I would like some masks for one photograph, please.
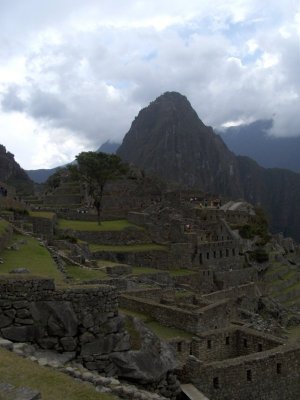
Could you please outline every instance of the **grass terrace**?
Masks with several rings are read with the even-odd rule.
[[[68,276],[70,276],[75,282],[75,283],[87,281],[92,280],[97,280],[108,279],[108,276],[105,271],[101,270],[92,269],[86,268],[82,268],[77,266],[71,265],[67,265],[66,267],[65,265],[65,270]]]
[[[7,274],[13,269],[22,267],[27,268],[31,273],[25,275],[29,277],[30,275],[51,278],[55,280],[56,284],[63,285],[63,276],[57,268],[55,263],[46,248],[41,245],[37,240],[31,237],[18,234],[14,234],[12,240],[11,244],[16,243],[20,250],[5,250],[1,253],[1,257],[4,261],[4,263],[0,265],[0,275]],[[26,243],[21,244],[21,240]]]
[[[136,225],[130,223],[126,220],[118,220],[102,221],[100,226],[96,221],[85,221],[71,220],[59,219],[58,223],[58,227],[62,229],[70,229],[78,231],[97,231],[101,232],[110,231],[122,231],[127,228],[135,228],[140,230],[144,229]]]
[[[27,387],[40,392],[43,400],[66,400],[70,399],[75,400],[116,400],[117,397],[107,394],[97,393],[94,387],[90,384],[77,381],[65,374],[47,367],[42,367],[35,363],[27,359],[22,358],[11,352],[0,348],[0,378],[2,382],[9,383],[16,387]]]
[[[145,314],[125,309],[119,309],[120,313],[124,314],[125,315],[129,315],[137,318],[144,322],[147,327],[151,330],[160,338],[164,340],[167,340],[180,337],[186,339],[191,339],[194,335],[192,334],[179,329],[167,327],[160,324],[152,319],[152,318]]]
[[[159,251],[167,251],[168,247],[164,245],[160,245],[151,243],[150,244],[130,245],[106,245],[90,244],[89,247],[91,252],[117,252],[121,253],[130,252],[144,252],[156,250]]]
[[[53,218],[56,214],[54,212],[40,211],[30,211],[29,214],[29,216],[34,217],[38,217],[42,218],[53,219]]]

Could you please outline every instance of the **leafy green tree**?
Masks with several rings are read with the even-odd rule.
[[[111,154],[92,152],[81,152],[76,158],[77,163],[67,167],[71,171],[72,175],[78,178],[86,184],[88,194],[93,200],[93,204],[97,211],[98,224],[101,225],[100,217],[101,217],[103,193],[105,185],[108,181],[116,179],[127,172],[128,168],[117,155]]]

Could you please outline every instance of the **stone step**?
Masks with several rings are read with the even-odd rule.
[[[17,388],[7,383],[0,383],[0,399],[11,400],[38,400],[42,399],[42,398],[39,392],[32,390],[28,388],[20,387],[22,388]]]

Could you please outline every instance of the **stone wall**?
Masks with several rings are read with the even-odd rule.
[[[171,305],[161,304],[151,299],[144,299],[133,296],[122,294],[120,297],[120,306],[126,309],[147,314],[163,325],[184,330],[191,333],[197,334],[208,329],[213,329],[228,326],[228,304],[226,300],[223,300],[201,308],[194,308],[194,311],[190,311],[187,307],[181,309],[181,308]]]
[[[190,357],[186,367],[184,380],[191,382],[211,400],[238,400],[242,399],[257,400],[296,400],[300,398],[300,382],[299,378],[300,370],[300,345],[284,345],[265,351],[242,357],[235,358],[224,361],[219,361],[206,364],[194,357]]]
[[[203,298],[209,301],[217,301],[225,298],[232,299],[236,299],[240,297],[247,296],[247,297],[256,298],[258,294],[256,285],[253,283],[249,283],[227,289],[218,291],[211,293],[203,295]]]
[[[239,255],[239,251],[240,243],[235,240],[226,240],[222,241],[219,241],[203,243],[198,243],[197,249],[197,253],[194,259],[194,265],[204,265],[217,263],[220,261],[234,264],[235,262],[240,261]]]
[[[268,350],[283,344],[284,342],[278,338],[245,328],[241,328],[237,329],[233,327],[228,329],[221,329],[201,334],[197,337],[193,338],[191,348],[191,354],[195,356],[201,361],[206,362],[218,361]]]
[[[116,291],[113,287],[107,286],[67,289],[63,290],[55,289],[52,279],[16,279],[9,278],[0,280],[0,335],[12,341],[37,343],[41,348],[67,352],[73,352],[77,359],[89,368],[107,372],[112,366],[108,359],[110,353],[128,350],[130,346],[128,334],[125,332],[122,321],[118,315],[118,304]]]
[[[119,263],[123,263],[131,265],[144,267],[164,269],[168,270],[175,265],[170,264],[170,260],[168,251],[160,250],[151,250],[147,251],[128,252],[106,251],[97,251],[92,253],[93,258],[102,259]],[[175,267],[179,265],[177,264]]]
[[[199,272],[195,273],[191,273],[190,275],[173,276],[172,278],[176,286],[177,285],[186,285],[190,287],[194,290],[201,293],[208,293],[215,290],[215,288],[213,280],[213,273],[212,271],[207,269],[205,271],[204,269]]]
[[[220,284],[217,286],[221,286],[224,289],[234,286],[236,286],[247,283],[252,282],[254,282],[258,280],[258,275],[257,270],[251,267],[249,268],[245,268],[236,270],[232,269],[228,271],[215,271],[214,274],[215,280]]]
[[[51,218],[53,219],[48,218],[38,217],[28,217],[28,221],[31,225],[32,223],[33,232],[34,234],[43,235],[48,237],[52,237],[54,234],[54,230],[56,221],[56,217]]]

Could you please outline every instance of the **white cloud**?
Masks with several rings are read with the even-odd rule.
[[[299,135],[300,118],[298,112],[300,88],[299,73],[299,22],[300,8],[291,0],[284,2],[253,0],[231,0],[226,3],[222,0],[190,0],[140,1],[58,0],[43,3],[39,0],[26,1],[0,2],[0,99],[2,106],[0,113],[0,142],[13,152],[25,167],[50,166],[71,161],[79,151],[98,147],[107,139],[120,140],[129,128],[131,122],[139,110],[164,91],[175,90],[187,95],[203,122],[217,127],[233,121],[248,121],[275,116],[273,135]]]

